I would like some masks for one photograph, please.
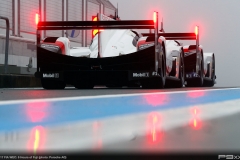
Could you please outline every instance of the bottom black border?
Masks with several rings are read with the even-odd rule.
[[[136,159],[137,160],[189,160],[199,160],[230,159],[240,159],[240,152],[234,152],[229,153],[231,152],[204,153],[152,153],[137,153],[139,152],[129,153],[109,152],[110,153],[102,152],[82,152],[54,153],[55,152],[49,153],[32,154],[26,153],[19,153],[7,152],[5,153],[0,151],[0,160],[2,159],[6,160],[7,159],[14,159],[21,160],[19,159],[25,160],[29,159],[30,160],[35,159],[48,160],[59,159],[63,160],[65,159],[69,160],[74,159],[95,159],[99,160],[99,159],[124,160]]]

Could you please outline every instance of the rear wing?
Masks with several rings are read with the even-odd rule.
[[[198,52],[199,44],[199,28],[197,25],[195,28],[195,33],[158,33],[158,37],[162,36],[167,40],[196,40],[196,47],[197,45],[196,49]],[[147,36],[147,37],[146,41],[154,41],[154,33],[142,33],[143,36]]]
[[[155,70],[157,73],[158,65],[158,56],[157,41],[159,36],[158,35],[158,12],[154,12],[154,19],[152,20],[135,20],[115,21],[40,21],[37,26],[37,38],[36,36],[37,48],[40,44],[41,34],[41,30],[70,30],[75,29],[80,30],[107,29],[154,29],[155,53]]]
[[[38,23],[37,30],[69,30],[73,29],[84,30],[103,29],[154,29],[155,27],[153,20],[126,20],[124,21],[42,21]]]
[[[194,33],[158,33],[159,38],[161,36],[162,36],[166,38],[166,40],[196,40],[197,38],[196,34]],[[148,36],[148,39],[152,38],[154,35],[153,33],[142,33],[143,36]]]

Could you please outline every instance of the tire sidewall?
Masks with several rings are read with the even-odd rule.
[[[185,82],[185,69],[184,62],[183,51],[180,55],[180,63],[179,74],[179,78],[181,82],[180,81],[181,85],[182,86],[183,86]]]
[[[162,64],[161,65],[161,69],[160,67],[161,73],[160,74],[162,87],[160,88],[164,88],[166,81],[166,63],[165,50],[163,46],[163,45],[162,43],[161,50],[163,54],[162,56],[161,54],[161,58],[160,61]]]

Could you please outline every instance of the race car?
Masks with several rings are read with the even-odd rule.
[[[71,48],[69,39],[66,37],[48,37],[43,40],[40,44],[41,48],[56,53],[68,56],[74,57],[78,57],[93,58],[93,59],[98,58],[102,58],[122,56],[133,53],[138,51],[138,46],[137,48],[139,38],[143,36],[139,33],[135,31],[131,30],[105,30],[100,33],[101,47],[99,52],[98,42],[99,38],[99,34],[96,34],[92,40],[92,41],[89,47],[72,47]],[[117,83],[113,81],[104,84],[108,87],[122,87],[123,85],[119,82]],[[140,85],[143,85],[139,81],[135,81],[127,84],[126,85],[130,87],[140,87]],[[147,82],[143,84],[144,86],[145,88],[149,88],[149,86],[148,82]],[[162,39],[160,37],[158,41],[162,43],[160,44],[164,44]],[[73,85],[77,88],[81,88],[84,86],[79,86],[75,84]],[[164,82],[165,80],[165,75],[164,77]]]
[[[177,87],[181,87],[184,85],[187,87],[210,87],[214,86],[216,77],[215,72],[215,57],[214,53],[204,53],[202,45],[199,45],[199,29],[197,25],[195,29],[195,33],[165,33],[163,27],[163,22],[161,28],[159,35],[160,37],[165,38],[166,56],[166,81],[165,88]],[[193,45],[187,45],[183,46],[183,44],[178,40],[193,40],[197,42]],[[142,44],[151,44],[151,42],[147,42],[147,38],[143,37],[142,40],[146,40]],[[153,34],[149,34],[145,33],[144,36],[149,37],[149,36],[153,37]]]
[[[202,87],[200,86],[207,87],[213,87],[215,83],[216,85],[215,65],[215,54],[213,53],[205,53],[203,52],[203,48],[200,44],[197,50],[196,47],[196,45],[187,45],[189,46],[184,46],[184,58],[186,69],[185,67],[186,77],[186,87]]]
[[[165,51],[163,41],[157,36],[158,26],[157,13],[154,11],[154,20],[138,20],[116,21],[49,21],[39,22],[37,28],[37,72],[35,73],[35,77],[40,78],[44,89],[61,89],[65,88],[66,84],[70,84],[80,89],[87,88],[93,88],[94,85],[107,85],[126,86],[134,84],[140,84],[147,87],[154,88],[163,88],[165,84]],[[71,30],[74,29],[79,30],[92,29],[104,30],[104,34],[100,33],[95,38],[101,40],[93,41],[89,48],[71,48],[69,40],[65,37],[48,37],[41,41],[41,30]],[[130,29],[154,29],[155,35],[154,45],[141,50],[135,49],[140,35]],[[105,32],[108,28],[110,32]],[[108,37],[103,35],[108,33]],[[94,45],[96,41],[99,45]],[[103,43],[99,43],[102,39]]]
[[[185,76],[184,59],[184,55],[183,48],[180,44],[180,43],[174,40],[166,40],[166,37],[160,35],[159,40],[160,38],[159,42],[163,41],[161,42],[164,44],[162,49],[165,51],[161,51],[165,53],[164,56],[164,62],[163,66],[165,71],[164,73],[165,81],[165,88],[173,87],[176,88],[180,88],[184,86],[185,80]],[[140,38],[138,44],[138,50],[141,50],[151,46],[154,45],[153,40],[153,34],[149,34],[143,33],[143,37]]]
[[[80,89],[85,88],[93,88],[94,85],[99,84],[109,86],[117,86],[121,87],[125,85],[130,86],[142,86],[142,88],[184,87],[183,86],[213,86],[215,82],[215,61],[213,53],[203,53],[202,46],[198,45],[199,38],[197,34],[193,33],[168,33],[146,34],[141,34],[135,31],[126,28],[154,27],[155,33],[158,31],[155,24],[150,26],[153,23],[149,21],[129,21],[127,22],[95,22],[73,22],[85,26],[80,28],[87,28],[86,24],[99,26],[109,24],[105,27],[111,30],[105,30],[94,37],[89,47],[70,47],[70,41],[65,37],[47,37],[41,43],[38,38],[37,58],[38,70],[34,76],[41,78],[43,88],[50,89],[60,89],[65,87],[67,83],[71,84]],[[45,22],[40,25],[39,29],[72,29],[72,22]],[[183,46],[177,39],[189,39],[196,40],[196,45]],[[118,26],[121,30],[116,28],[117,24],[126,25],[130,25],[127,27]],[[51,25],[67,26],[53,28]],[[136,24],[141,24],[141,26],[132,26]],[[108,26],[113,25],[114,27]]]

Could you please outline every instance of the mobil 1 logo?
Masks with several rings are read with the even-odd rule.
[[[149,71],[129,71],[128,75],[129,77],[129,79],[136,80],[141,79],[145,79],[153,76],[151,74]]]
[[[137,77],[149,77],[149,72],[135,73],[133,71],[132,75],[134,78]]]
[[[59,78],[59,73],[43,73],[43,78]]]

